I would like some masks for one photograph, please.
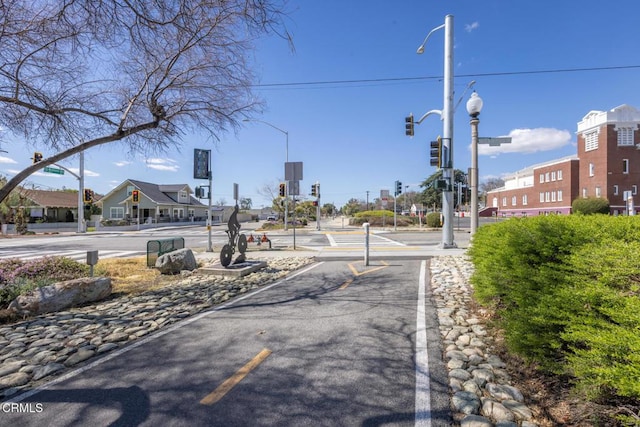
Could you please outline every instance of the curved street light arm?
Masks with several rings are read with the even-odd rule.
[[[445,24],[443,24],[433,29],[428,33],[423,42],[419,47],[417,50],[417,54],[421,54],[424,52],[424,48],[430,36],[436,31],[445,27]]]
[[[419,124],[421,124],[422,121],[432,114],[437,114],[441,116],[441,120],[442,118],[442,110],[431,110],[426,113],[416,122],[414,123]]]
[[[269,126],[285,134],[286,135],[288,135],[288,132],[279,128],[268,122],[257,119],[243,119],[244,122],[259,122]]]

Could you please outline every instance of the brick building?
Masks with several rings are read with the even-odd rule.
[[[577,155],[563,158],[531,166],[506,177],[504,187],[488,192],[487,197],[487,206],[496,210],[499,216],[526,216],[555,213],[566,214],[571,212],[571,203],[578,197],[600,197],[608,199],[612,214],[625,214],[629,197],[636,199],[640,182],[640,111],[628,105],[622,105],[609,111],[591,111],[577,124]],[[634,207],[637,213],[639,208]]]

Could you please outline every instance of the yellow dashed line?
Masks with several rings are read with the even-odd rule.
[[[236,385],[271,354],[270,350],[265,348],[256,356],[233,375],[226,380],[211,393],[204,397],[200,402],[200,404],[207,405],[213,405],[221,399]]]

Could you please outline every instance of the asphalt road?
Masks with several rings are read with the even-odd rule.
[[[5,411],[0,415],[3,425],[38,426],[86,425],[169,426],[369,426],[450,425],[448,385],[435,313],[426,287],[426,299],[418,291],[428,283],[428,261],[394,261],[376,261],[367,267],[361,262],[336,261],[313,264],[290,278],[245,296],[215,310],[191,318],[76,370],[33,395],[16,398],[25,412]]]

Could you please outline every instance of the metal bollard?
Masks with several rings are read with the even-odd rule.
[[[98,250],[93,250],[91,251],[87,251],[87,255],[86,262],[90,267],[90,277],[93,277],[93,273],[94,267],[98,262]]]
[[[363,227],[365,232],[365,237],[364,256],[364,264],[365,266],[369,266],[369,235],[370,225],[367,221],[367,223],[363,223]]]

